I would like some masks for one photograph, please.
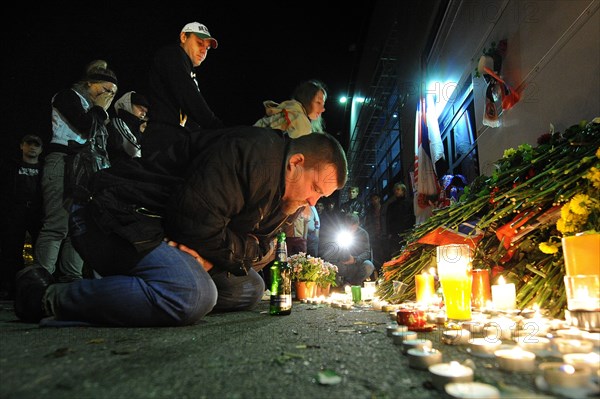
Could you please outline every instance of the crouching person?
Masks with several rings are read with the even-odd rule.
[[[119,172],[109,169],[99,172],[93,183],[106,189],[95,191],[91,201],[76,208],[70,218],[77,250],[102,278],[80,280],[65,284],[56,284],[44,268],[25,268],[16,278],[15,314],[24,321],[33,323],[48,316],[60,321],[81,321],[94,324],[120,326],[178,326],[196,323],[211,311],[231,311],[252,309],[260,300],[264,291],[264,281],[257,271],[272,260],[275,236],[285,223],[293,220],[298,210],[343,187],[347,178],[347,161],[341,145],[330,134],[310,135],[291,140],[276,130],[254,127],[238,127],[214,131],[189,168],[185,179],[162,176],[164,181],[151,173],[135,167]],[[120,177],[131,184],[114,183]],[[113,184],[102,183],[106,178]]]

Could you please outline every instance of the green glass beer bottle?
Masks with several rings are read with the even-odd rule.
[[[272,315],[290,315],[292,306],[291,281],[291,270],[287,260],[287,249],[285,233],[282,232],[277,235],[277,241],[276,258],[270,269],[271,279],[271,285],[270,308],[269,313]]]

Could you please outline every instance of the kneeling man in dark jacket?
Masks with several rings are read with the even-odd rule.
[[[265,288],[263,280],[257,271],[274,258],[272,249],[275,236],[285,223],[292,220],[300,208],[315,204],[320,197],[330,195],[345,185],[347,177],[347,163],[344,150],[336,139],[327,134],[312,134],[291,140],[274,129],[242,126],[217,130],[208,135],[183,180],[171,194],[165,209],[163,226],[165,239],[144,250],[139,258],[124,256],[111,262],[99,262],[89,257],[94,269],[103,277],[98,279],[84,279],[65,284],[56,284],[44,268],[26,268],[18,275],[15,308],[16,315],[24,321],[37,322],[44,317],[53,316],[55,320],[82,321],[96,324],[122,326],[176,326],[194,324],[211,311],[228,311],[249,309],[260,301]],[[84,218],[73,225],[74,235],[85,236],[87,229],[94,228],[92,218]],[[86,240],[77,250],[86,253],[103,242]],[[133,239],[128,242],[118,237],[123,247],[144,247],[144,243]],[[95,228],[111,235],[110,229]],[[146,214],[146,209],[139,207],[135,210]]]

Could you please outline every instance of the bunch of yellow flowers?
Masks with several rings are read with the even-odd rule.
[[[580,233],[597,233],[600,229],[600,188],[600,148],[597,149],[596,154],[597,161],[582,178],[589,180],[584,193],[575,194],[571,199],[562,206],[561,211],[561,215],[556,224],[556,229],[564,236],[574,235]],[[546,254],[558,253],[560,242],[552,238],[547,242],[543,242],[539,244],[539,249]]]

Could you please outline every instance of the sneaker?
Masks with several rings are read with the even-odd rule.
[[[48,286],[54,283],[54,279],[50,273],[44,267],[38,266],[29,266],[19,271],[16,277],[15,288],[15,298],[14,307],[16,316],[24,322],[37,323],[46,315],[43,309],[42,300]]]

